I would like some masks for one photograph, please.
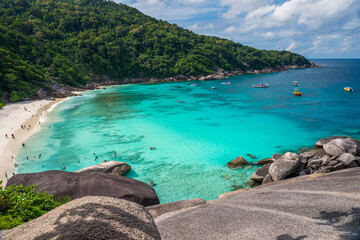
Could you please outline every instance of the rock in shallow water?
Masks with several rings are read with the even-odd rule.
[[[238,157],[231,161],[227,163],[228,168],[235,168],[246,165],[249,163],[241,156]]]
[[[110,162],[106,162],[96,165],[87,167],[77,171],[75,172],[82,173],[101,172],[119,176],[123,175],[127,172],[131,170],[131,166],[126,163],[122,162],[112,161],[108,161]]]
[[[116,176],[104,173],[78,173],[58,171],[45,171],[45,172],[25,174],[18,174],[10,178],[6,186],[17,185],[23,184],[22,185],[27,186],[37,184],[41,193],[42,192],[46,191],[50,194],[54,194],[54,198],[70,196],[72,200],[86,196],[106,196],[118,198],[138,203],[144,206],[159,204],[159,200],[154,189],[150,186],[140,181],[122,176]]]
[[[260,160],[255,163],[257,165],[263,165],[271,163],[275,162],[274,161],[274,159],[272,158],[267,158]]]

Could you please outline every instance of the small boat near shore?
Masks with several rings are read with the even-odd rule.
[[[297,89],[295,89],[293,93],[295,96],[302,96],[302,92]]]
[[[295,86],[298,86],[299,84],[299,82],[297,81],[295,81],[293,82]]]
[[[253,88],[269,88],[269,84],[255,84],[254,83]]]
[[[344,87],[344,90],[349,92],[353,92],[353,89],[350,87]]]
[[[213,86],[214,87],[209,88],[212,90],[217,88]]]
[[[189,85],[191,86],[198,86],[194,83],[193,83],[191,84]]]
[[[222,82],[221,84],[226,85],[230,85],[232,83],[229,81],[224,81],[226,82]]]

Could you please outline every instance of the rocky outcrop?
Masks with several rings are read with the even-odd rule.
[[[224,240],[239,239],[247,240],[260,239],[290,239],[307,239],[311,240],[328,239],[360,239],[359,223],[360,201],[360,168],[354,168],[325,174],[317,174],[298,177],[292,179],[272,182],[246,191],[241,191],[227,195],[215,200],[209,201],[203,205],[164,214],[154,219],[163,240],[184,239],[200,240],[207,239],[220,239]]]
[[[153,188],[150,186],[140,181],[122,176],[117,176],[104,173],[95,172],[89,173],[79,173],[59,171],[44,171],[46,172],[23,174],[18,174],[10,178],[6,186],[17,185],[21,184],[26,186],[37,184],[41,193],[46,191],[50,194],[53,194],[54,198],[70,196],[72,200],[86,196],[106,196],[113,197],[130,201],[140,204],[144,206],[149,206],[159,204],[159,200]]]
[[[108,173],[114,175],[121,176],[125,174],[127,172],[131,170],[131,166],[126,163],[122,162],[112,161],[108,161],[110,162],[105,162],[97,165],[91,166],[88,167],[77,171],[76,172],[80,173],[84,173],[99,172]]]
[[[231,169],[246,165],[249,163],[241,156],[240,156],[231,161],[227,163],[228,168],[232,168]]]
[[[263,166],[255,171],[250,178],[252,180],[258,183],[262,183],[266,175],[268,175],[270,166],[271,166],[271,164],[267,164]]]
[[[337,157],[345,153],[350,153],[354,155],[356,155],[360,153],[358,144],[356,142],[349,138],[344,138],[346,139],[337,138],[339,139],[335,139],[323,145],[323,148],[328,155],[333,156],[337,156]]]
[[[295,153],[287,152],[273,163],[269,168],[269,174],[272,178],[273,181],[276,181],[284,179],[284,178],[292,173],[300,164],[300,156]]]
[[[85,197],[71,201],[45,214],[40,217],[7,231],[2,231],[3,239],[40,239],[107,239],[131,239],[154,240],[161,240],[160,235],[156,226],[150,214],[140,205],[128,201],[107,197]]]
[[[282,155],[275,153],[271,159],[274,163],[269,163],[270,167],[260,168],[251,176],[251,180],[258,183],[268,183],[272,181],[276,181],[288,178],[316,173],[325,173],[340,170],[347,168],[351,168],[360,166],[360,157],[359,152],[360,148],[360,144],[358,140],[345,136],[335,136],[322,139],[317,142],[314,149],[304,152],[299,155],[298,154],[289,152]],[[267,168],[268,170],[269,176],[267,176]]]
[[[195,199],[192,199],[179,201],[162,204],[146,207],[146,210],[150,213],[153,218],[155,218],[166,213],[176,211],[193,207],[201,205],[206,204],[206,200],[199,198]]]
[[[42,89],[39,89],[36,93],[38,99],[45,99],[47,96],[46,92],[41,88]]]
[[[345,139],[350,137],[344,136],[332,136],[330,137],[324,138],[319,140],[319,141],[315,143],[315,147],[322,148],[323,148],[324,144],[328,143],[336,139]]]

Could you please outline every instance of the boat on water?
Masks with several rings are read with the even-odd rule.
[[[230,85],[232,83],[229,81],[224,81],[226,82],[222,82],[221,84],[226,85]]]
[[[211,86],[211,89],[215,89],[217,88],[213,86],[212,88]]]
[[[295,89],[293,93],[295,96],[302,96],[302,92],[297,89]]]
[[[299,82],[298,81],[294,81],[294,85],[297,86],[299,85]]]
[[[193,83],[191,84],[189,85],[191,86],[198,86],[194,83]]]
[[[253,88],[269,88],[269,84],[255,84],[254,83]]]
[[[344,87],[344,90],[349,92],[353,92],[353,89],[350,87]]]

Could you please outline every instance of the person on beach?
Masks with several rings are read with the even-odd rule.
[[[9,135],[5,134],[5,137],[8,138],[8,136]]]
[[[25,143],[22,143],[22,146],[25,147]]]
[[[6,172],[5,171],[5,176],[8,181],[8,176]]]
[[[12,138],[15,139],[14,133],[13,135],[12,133]]]

